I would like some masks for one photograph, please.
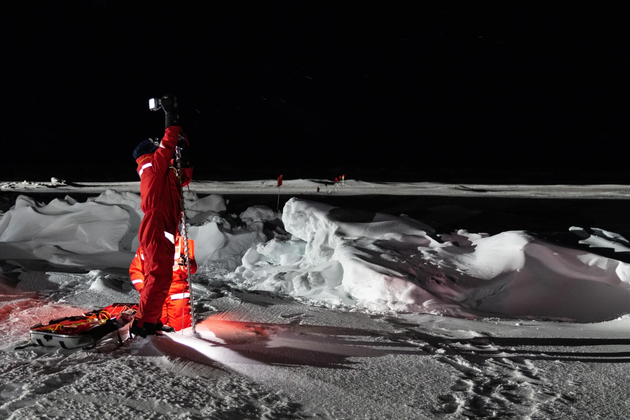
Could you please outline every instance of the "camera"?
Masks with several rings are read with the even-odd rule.
[[[149,100],[149,109],[152,111],[158,111],[160,108],[161,110],[161,99],[157,98],[152,98],[150,99]]]

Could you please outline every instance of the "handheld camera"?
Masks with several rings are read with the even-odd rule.
[[[152,111],[157,111],[162,108],[161,99],[159,98],[153,98],[149,99],[149,109]]]

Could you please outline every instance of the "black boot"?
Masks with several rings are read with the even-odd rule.
[[[170,333],[170,332],[174,332],[175,330],[172,326],[168,325],[164,325],[161,321],[162,320],[158,320],[156,324],[156,331],[160,331]]]
[[[146,332],[147,335],[157,335],[159,336],[164,335],[157,329],[157,325],[154,323],[144,323],[144,328]]]
[[[143,323],[142,327],[138,326],[138,322],[135,318],[129,331],[132,336],[140,336],[145,338],[149,335],[162,335],[162,333],[156,329],[156,324],[152,323]]]
[[[134,319],[131,326],[129,330],[130,338],[133,338],[133,336],[137,336],[146,337],[146,332],[143,327],[139,327],[137,319]]]

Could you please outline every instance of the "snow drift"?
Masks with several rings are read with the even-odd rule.
[[[406,217],[341,208],[295,198],[288,201],[280,214],[262,206],[251,207],[239,215],[226,215],[226,202],[218,194],[201,198],[188,192],[186,198],[191,238],[196,241],[196,255],[201,268],[197,281],[204,282],[204,273],[217,267],[230,270],[229,280],[241,288],[286,294],[333,306],[342,305],[381,312],[415,312],[467,317],[511,317],[598,322],[630,313],[630,267],[625,263],[575,248],[567,248],[545,242],[526,231],[508,231],[492,236],[464,231],[440,233],[420,221]],[[137,247],[137,232],[142,216],[138,194],[109,190],[82,203],[68,197],[45,204],[20,195],[15,204],[0,220],[0,259],[17,266],[45,264],[57,270],[126,270]],[[606,231],[593,242],[582,228],[572,227],[582,242],[618,249],[628,249],[626,239]]]
[[[449,234],[436,234],[430,227],[410,218],[345,210],[292,198],[284,207],[283,220],[286,230],[294,234],[290,240],[282,242],[276,239],[250,249],[244,257],[242,266],[237,271],[249,286],[317,299],[332,299],[377,311],[410,311],[468,317],[485,316],[539,318],[591,322],[614,318],[630,312],[630,265],[591,253],[547,243],[526,232],[510,231],[491,236],[460,231]]]

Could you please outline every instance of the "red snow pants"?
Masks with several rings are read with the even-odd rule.
[[[173,276],[173,264],[175,249],[174,241],[176,228],[169,220],[167,213],[158,209],[145,213],[140,226],[138,238],[145,255],[144,265],[145,277],[144,286],[140,295],[139,306],[135,316],[141,328],[145,323],[156,323],[160,320],[162,313],[162,307],[168,295]]]

